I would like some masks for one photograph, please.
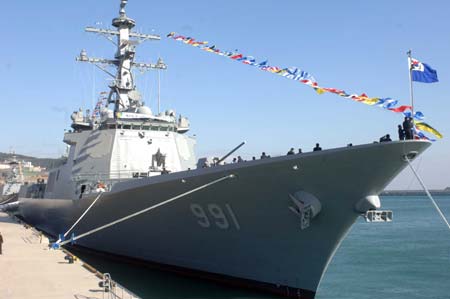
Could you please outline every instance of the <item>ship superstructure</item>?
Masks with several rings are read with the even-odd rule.
[[[19,193],[20,188],[24,183],[24,178],[22,166],[22,161],[19,161],[15,155],[13,155],[10,161],[6,161],[9,165],[10,169],[6,176],[5,184],[0,186],[0,197],[3,197]]]
[[[96,107],[99,111],[95,115],[81,109],[72,114],[72,130],[65,133],[64,140],[70,147],[66,164],[50,173],[46,195],[50,198],[76,198],[96,190],[99,181],[109,189],[115,182],[126,179],[144,177],[194,168],[196,164],[194,151],[195,139],[184,134],[189,130],[189,121],[186,117],[177,116],[172,109],[155,115],[149,107],[145,106],[141,95],[136,87],[132,69],[151,70],[164,70],[168,68],[160,57],[155,64],[134,61],[137,46],[147,40],[160,40],[159,36],[132,32],[136,22],[127,16],[125,10],[126,1],[121,1],[119,16],[112,20],[112,25],[118,30],[102,29],[87,27],[86,31],[102,35],[116,44],[117,48],[114,59],[90,58],[85,50],[81,51],[77,61],[92,63],[113,77],[105,105]],[[109,71],[107,67],[115,67],[115,74]],[[113,105],[113,109],[108,109],[109,105]]]
[[[161,59],[155,64],[134,62],[136,45],[145,40],[158,40],[159,36],[139,34],[131,31],[136,23],[125,14],[126,1],[122,0],[119,15],[112,23],[116,30],[87,28],[87,31],[104,35],[112,41],[117,37],[117,51],[113,60],[89,58],[84,50],[77,60],[93,63],[108,72],[107,65],[116,68],[105,105],[96,117],[79,110],[72,115],[72,131],[65,133],[64,140],[70,147],[67,162],[50,173],[44,199],[19,199],[19,211],[26,221],[53,236],[74,234],[78,237],[75,245],[104,253],[193,275],[260,289],[296,298],[313,298],[327,267],[339,245],[357,218],[380,208],[381,204],[378,195],[404,167],[430,145],[428,141],[412,140],[366,144],[209,167],[199,167],[194,154],[195,139],[186,135],[189,128],[188,120],[169,111],[155,115],[143,103],[134,83],[132,68],[166,69]]]

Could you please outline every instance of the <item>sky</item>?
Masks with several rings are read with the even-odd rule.
[[[402,122],[402,115],[359,103],[328,93],[319,95],[307,86],[165,38],[170,31],[207,41],[218,48],[254,56],[259,62],[268,59],[270,64],[281,67],[295,66],[312,74],[321,85],[342,89],[349,93],[365,93],[371,97],[389,97],[399,100],[400,105],[409,105],[409,84],[406,52],[411,49],[414,57],[436,69],[440,82],[431,84],[414,83],[415,108],[425,114],[427,122],[445,135],[413,163],[429,188],[444,188],[450,185],[450,146],[448,140],[450,132],[450,101],[448,89],[450,78],[450,19],[448,15],[450,1],[301,1],[297,0],[271,1],[267,0],[253,1],[157,1],[129,0],[126,14],[137,21],[136,31],[162,35],[161,41],[148,41],[138,48],[137,61],[154,62],[161,56],[169,68],[161,74],[161,109],[172,109],[191,120],[191,134],[197,135],[197,157],[225,154],[242,141],[248,142],[238,153],[247,158],[259,156],[263,150],[273,156],[284,154],[292,147],[310,151],[318,141],[324,149],[372,142],[385,134],[397,137],[397,125]],[[0,72],[1,102],[2,106],[0,151],[47,157],[58,157],[64,153],[63,132],[70,127],[70,114],[80,107],[91,109],[99,93],[107,90],[108,77],[91,65],[74,62],[81,49],[86,49],[89,56],[112,58],[115,48],[107,39],[84,31],[85,26],[109,28],[113,17],[118,15],[119,0],[35,1],[16,0],[1,3],[4,17],[0,18],[2,37]],[[139,75],[137,83],[147,105],[157,112],[157,76],[154,71]],[[395,189],[418,189],[419,185],[407,168],[388,188]]]

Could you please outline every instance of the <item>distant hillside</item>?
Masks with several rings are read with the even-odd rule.
[[[39,158],[28,156],[17,154],[1,153],[0,151],[0,161],[9,160],[14,156],[19,160],[30,161],[33,165],[38,166],[44,167],[48,170],[63,164],[66,158]]]

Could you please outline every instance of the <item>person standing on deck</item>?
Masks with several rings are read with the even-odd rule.
[[[405,131],[402,126],[403,125],[398,125],[398,130],[399,140],[405,140]]]
[[[404,120],[403,124],[403,128],[405,132],[405,138],[406,140],[410,140],[413,139],[413,125],[412,121],[409,117],[405,117]]]

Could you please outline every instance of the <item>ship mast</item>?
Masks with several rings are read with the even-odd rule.
[[[120,112],[125,111],[135,112],[138,107],[142,106],[141,97],[136,88],[132,72],[132,68],[138,68],[142,70],[149,70],[153,69],[164,70],[168,67],[160,59],[156,64],[148,63],[134,62],[136,50],[136,46],[147,40],[161,40],[160,36],[132,32],[131,28],[135,27],[135,21],[126,15],[125,7],[128,1],[126,0],[121,0],[120,7],[119,16],[112,20],[112,25],[118,30],[102,29],[91,27],[86,27],[85,31],[95,33],[101,34],[117,46],[117,50],[113,59],[94,58],[88,57],[86,51],[82,50],[79,56],[75,59],[79,61],[92,63],[114,78],[113,82],[109,85],[110,91],[108,98],[108,103],[115,103],[114,113]],[[116,75],[110,72],[105,68],[108,66],[116,66]],[[115,42],[112,36],[117,36],[117,42]]]

